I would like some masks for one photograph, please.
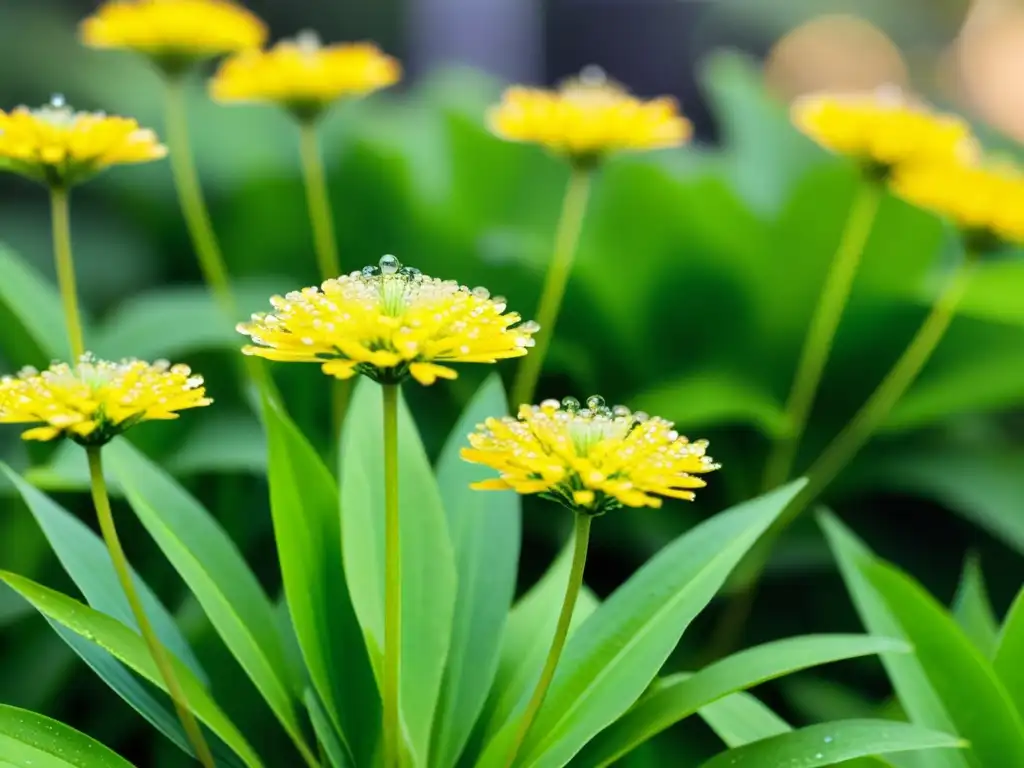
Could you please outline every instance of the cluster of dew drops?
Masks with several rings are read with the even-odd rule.
[[[561,402],[554,399],[544,400],[540,406],[545,409],[552,409],[561,414],[563,419],[572,418],[586,420],[607,421],[614,420],[621,423],[628,421],[638,424],[645,422],[650,418],[648,414],[642,411],[632,412],[626,405],[607,406],[604,398],[599,395],[592,395],[585,400],[585,407],[581,407],[579,399],[570,396],[563,398]]]

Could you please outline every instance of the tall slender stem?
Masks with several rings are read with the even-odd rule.
[[[51,186],[52,232],[55,263],[73,363],[84,354],[84,340],[77,294],[76,280],[72,256],[68,192],[64,187]]]
[[[568,281],[571,274],[573,262],[586,211],[591,183],[592,172],[582,168],[574,168],[569,180],[556,233],[553,255],[546,277],[535,319],[541,329],[534,337],[537,346],[521,360],[511,391],[510,405],[514,413],[521,404],[532,401],[557,320]]]
[[[385,384],[383,388],[384,466],[385,492],[385,635],[384,644],[383,701],[384,768],[399,768],[401,753],[401,733],[399,699],[401,644],[401,564],[398,473],[398,384]]]
[[[833,342],[834,337],[849,297],[861,256],[870,234],[884,190],[880,182],[864,181],[858,189],[809,328],[801,354],[786,408],[787,431],[774,445],[765,468],[763,490],[769,490],[784,482],[789,477]]]
[[[142,636],[171,697],[187,737],[194,749],[198,760],[206,768],[215,768],[214,759],[197,721],[188,704],[180,683],[174,671],[169,654],[158,638],[147,616],[132,579],[128,562],[117,533],[102,468],[101,447],[90,447],[86,449],[90,474],[92,496],[103,538],[107,546],[117,576]]]
[[[550,649],[539,679],[520,722],[506,761],[506,768],[511,768],[543,703],[556,671],[559,660],[565,645],[575,606],[582,585],[589,540],[592,516],[578,512],[575,517],[573,558],[563,603]]]
[[[713,652],[719,657],[732,651],[749,616],[760,580],[778,538],[820,494],[868,441],[920,373],[943,337],[969,284],[978,260],[975,254],[969,252],[950,277],[918,331],[893,367],[855,416],[824,450],[806,474],[808,481],[758,543],[737,572],[742,576],[744,586],[726,607],[712,640]]]

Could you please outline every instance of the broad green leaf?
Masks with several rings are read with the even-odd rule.
[[[26,710],[0,704],[0,766],[7,768],[133,768],[130,763],[96,740],[60,722]]]
[[[793,731],[791,726],[753,695],[739,691],[700,708],[698,714],[728,747],[736,747]],[[664,678],[665,685],[672,685],[679,675]]]
[[[267,431],[269,484],[274,529],[285,593],[295,633],[313,685],[331,721],[350,750],[360,762],[371,758],[379,726],[379,703],[371,669],[346,584],[342,561],[341,531],[338,516],[338,495],[336,483],[317,453],[279,405],[265,397],[263,413]]]
[[[441,691],[430,763],[439,766],[453,766],[464,748],[489,692],[497,670],[503,632],[515,592],[521,532],[521,513],[519,496],[512,491],[486,492],[470,489],[469,484],[494,474],[486,468],[465,462],[460,456],[460,450],[467,445],[467,435],[488,417],[498,417],[507,414],[507,397],[496,373],[486,380],[453,429],[439,459],[437,475],[455,554],[458,587],[450,648]]]
[[[104,448],[104,455],[111,472],[116,475],[138,517],[195,596],[213,627],[262,695],[300,751],[305,751],[310,763],[314,760],[303,737],[293,698],[288,685],[288,672],[271,604],[234,543],[209,513],[174,480],[122,439],[117,439]]]
[[[317,740],[328,760],[331,768],[352,768],[353,762],[349,752],[339,738],[315,691],[308,687],[304,695],[304,699]]]
[[[56,286],[46,281],[9,248],[0,243],[0,274],[4,275],[0,283],[0,301],[19,323],[44,359],[33,362],[44,363],[54,359],[68,359],[70,350],[60,297]],[[89,337],[87,320],[83,317],[87,341]]]
[[[111,617],[93,609],[67,596],[12,573],[0,571],[0,579],[17,591],[44,615],[106,650],[134,671],[162,690],[166,690],[161,676],[142,638],[138,633]],[[202,684],[185,665],[172,657],[171,662],[190,708],[199,720],[233,749],[249,768],[261,768],[262,763],[250,745],[213,700]]]
[[[58,443],[46,464],[28,467],[24,473],[24,478],[28,483],[45,492],[58,493],[88,492],[90,486],[89,471],[85,453],[82,448],[69,440]],[[113,498],[122,497],[123,493],[116,478],[108,478],[108,493]]]
[[[814,768],[839,764],[856,758],[899,752],[959,748],[965,743],[957,737],[910,724],[884,720],[848,720],[811,726],[731,749],[716,756],[703,764],[701,768],[765,768],[769,766],[785,766],[789,768]]]
[[[905,642],[866,636],[823,635],[793,638],[769,643],[742,651],[715,663],[697,673],[668,684],[662,681],[656,692],[647,694],[631,709],[592,740],[572,762],[581,766],[607,766],[643,742],[709,704],[727,695],[799,670],[844,659],[885,652],[906,652],[910,650]]]
[[[864,573],[899,621],[935,692],[944,704],[960,735],[970,742],[972,759],[981,766],[1024,765],[1024,717],[1017,711],[1007,690],[998,678],[992,666],[975,647],[944,608],[915,581],[891,565],[879,561],[863,567]]]
[[[265,436],[261,424],[249,413],[234,412],[216,409],[196,422],[182,444],[168,460],[168,469],[175,477],[220,473],[243,473],[263,477],[266,473],[267,452]]]
[[[978,557],[971,555],[966,560],[952,608],[953,616],[962,629],[984,656],[991,658],[995,650],[999,628],[998,621],[992,608]]]
[[[819,519],[853,603],[866,629],[874,635],[907,638],[901,623],[865,576],[863,570],[876,560],[868,547],[832,515],[824,514]],[[933,689],[917,656],[882,654],[880,658],[892,685],[910,721],[922,726],[949,733],[956,731],[953,722],[942,701]],[[929,756],[926,763],[917,756],[910,761],[918,768],[968,768],[968,759],[963,753],[942,751]]]
[[[454,556],[440,492],[411,415],[400,396],[398,434],[399,498],[402,598],[402,634],[400,692],[401,712],[414,764],[425,765],[430,751],[430,738],[451,637],[456,588]],[[378,664],[382,656],[384,637],[384,490],[382,414],[383,400],[380,386],[363,379],[355,387],[343,434],[341,458],[341,514],[345,571],[354,607],[372,657]]]
[[[562,551],[540,580],[514,605],[508,616],[501,643],[497,673],[481,719],[484,735],[488,740],[507,723],[520,699],[531,691],[540,675],[554,634],[571,565],[572,547],[571,542]],[[584,585],[577,600],[569,630],[569,638],[596,609],[599,603],[595,595]]]
[[[597,733],[620,717],[646,690],[694,617],[711,601],[737,563],[803,486],[804,481],[797,481],[716,516],[694,528],[663,549],[605,601],[567,645],[550,690],[520,753],[520,765],[552,768],[564,765]],[[504,759],[517,723],[513,722],[495,737],[480,764],[489,766]]]
[[[1024,587],[1018,594],[1008,613],[1001,630],[993,663],[996,672],[1013,698],[1020,715],[1024,718]]]

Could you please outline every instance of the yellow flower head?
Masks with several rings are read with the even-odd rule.
[[[81,23],[80,36],[85,45],[95,48],[132,50],[146,55],[167,66],[179,68],[201,59],[261,46],[267,38],[267,28],[261,20],[242,6],[228,0],[109,0]]]
[[[74,367],[64,363],[55,363],[42,372],[26,367],[17,376],[0,378],[0,423],[43,423],[26,431],[21,436],[27,440],[51,440],[64,435],[83,445],[102,445],[140,421],[175,419],[181,410],[208,405],[213,401],[206,397],[202,376],[194,375],[186,365],[171,365],[164,360],[152,364],[136,360],[125,360],[116,363],[96,359],[86,353]]]
[[[644,101],[631,95],[623,88],[607,80],[599,68],[587,67],[578,78],[566,81],[556,90],[545,90],[516,86],[506,91],[500,104],[492,108],[488,116],[491,129],[499,137],[512,141],[535,143],[580,163],[594,163],[607,154],[619,151],[639,151],[678,146],[688,141],[692,133],[691,123],[679,114],[676,102],[667,97]]]
[[[1003,243],[1024,244],[1024,170],[1008,162],[990,161],[980,163],[912,164],[897,169],[892,180],[893,191],[911,203],[949,218],[961,229],[971,245],[985,250]]]
[[[237,331],[250,337],[255,344],[244,347],[242,352],[272,360],[320,363],[324,373],[344,380],[360,373],[382,383],[398,383],[410,375],[423,385],[431,385],[437,378],[456,379],[456,372],[440,363],[485,363],[525,355],[539,326],[532,322],[522,322],[519,314],[507,312],[504,298],[491,297],[485,288],[470,289],[457,283],[426,276],[415,269],[402,266],[394,256],[387,255],[375,266],[324,282],[320,288],[313,287],[271,298],[274,313],[253,315],[251,322],[238,324]]]
[[[660,507],[663,497],[693,500],[693,490],[707,484],[697,476],[720,468],[705,454],[707,440],[689,441],[674,430],[671,422],[639,412],[633,413],[625,406],[606,407],[604,399],[596,395],[587,399],[584,409],[575,398],[543,401],[540,405],[521,405],[518,417],[490,418],[468,437],[472,447],[462,449],[461,456],[469,462],[486,465],[498,471],[501,477],[476,483],[472,487],[484,490],[513,490],[524,495],[536,493],[578,511],[597,515],[618,507]]]
[[[36,109],[19,107],[9,112],[0,111],[0,168],[8,169],[35,180],[59,186],[67,186],[84,180],[112,165],[146,162],[164,157],[167,151],[151,130],[141,128],[135,119],[110,116],[100,113],[76,112],[65,104],[63,97],[56,95],[47,106]]]
[[[807,95],[794,102],[791,115],[796,127],[823,147],[837,153],[855,158],[871,171],[884,176],[896,165],[907,162],[950,162],[969,159],[977,154],[978,147],[968,124],[958,116],[939,113],[908,97],[897,87],[889,86],[862,93],[824,93]]]
[[[375,45],[368,43],[337,44],[322,46],[315,33],[303,32],[294,40],[282,41],[267,51],[253,50],[242,52],[225,61],[209,84],[213,99],[224,102],[270,102],[285,106],[301,116],[315,117],[329,104],[344,97],[361,96],[397,83],[401,74],[401,67],[395,59],[382,53]]]

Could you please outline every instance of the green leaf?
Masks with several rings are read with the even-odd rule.
[[[573,761],[574,766],[606,766],[650,738],[709,704],[727,695],[802,669],[844,659],[884,652],[906,652],[910,650],[906,643],[885,638],[849,635],[799,637],[773,642],[742,651],[713,664],[697,673],[668,684],[663,681],[656,692],[647,694],[629,711],[593,739]]]
[[[825,533],[855,607],[866,629],[873,634],[892,637],[906,637],[899,620],[865,576],[864,571],[875,559],[871,551],[831,514],[820,515],[819,522]],[[943,703],[931,686],[917,656],[883,654],[880,658],[908,718],[913,723],[944,732],[955,732],[953,722]],[[929,756],[929,762],[912,760],[920,768],[967,768],[967,758],[961,752],[940,752]]]
[[[602,604],[576,636],[568,642],[550,690],[519,755],[521,765],[548,768],[564,765],[597,733],[620,717],[646,690],[694,617],[710,602],[736,564],[803,486],[804,481],[797,481],[707,520],[663,549]],[[480,764],[489,766],[504,759],[517,723],[513,722],[494,738]]]
[[[452,632],[456,585],[454,557],[437,481],[405,402],[399,397],[398,452],[402,598],[402,632],[400,698],[403,719],[414,764],[425,765],[429,754],[431,733]],[[382,415],[383,401],[380,386],[363,379],[355,387],[342,438],[341,480],[341,512],[345,571],[354,607],[372,657],[378,664],[384,647],[384,491]]]
[[[554,634],[571,565],[572,547],[571,542],[562,551],[543,576],[513,607],[509,614],[502,638],[497,672],[481,719],[483,737],[489,739],[508,722],[518,702],[533,689],[541,672]],[[569,638],[596,609],[599,603],[595,595],[584,585],[577,600],[569,630]]]
[[[956,737],[910,724],[884,720],[847,720],[811,726],[738,747],[719,754],[703,764],[701,768],[764,768],[768,766],[785,766],[789,768],[811,768],[833,765],[861,757],[907,751],[928,750],[963,747],[965,743]]]
[[[265,397],[263,407],[267,433],[269,482],[273,523],[285,593],[295,633],[313,685],[338,733],[359,762],[371,759],[379,725],[379,703],[370,665],[346,585],[342,561],[337,485],[317,453],[279,405]]]
[[[0,704],[0,765],[11,768],[133,768],[130,763],[96,740],[62,723],[32,712]]]
[[[1014,699],[1018,712],[1024,718],[1024,588],[1022,588],[1011,606],[1001,630],[993,663],[994,668],[1006,688]]]
[[[469,485],[492,474],[487,468],[465,462],[460,456],[460,450],[467,445],[467,435],[486,418],[507,415],[507,397],[497,374],[492,374],[485,381],[456,424],[440,456],[437,475],[455,554],[458,587],[450,648],[441,690],[430,763],[439,766],[454,765],[465,746],[490,690],[498,667],[503,632],[515,592],[521,528],[519,495],[511,491],[487,492],[472,490]]]
[[[251,414],[216,409],[196,422],[181,445],[168,460],[168,470],[177,477],[205,474],[230,473],[248,474],[263,477],[266,473],[267,452],[264,433],[260,424]]]
[[[143,524],[195,596],[220,637],[260,692],[300,751],[305,751],[309,762],[315,761],[303,737],[288,683],[288,673],[271,603],[235,545],[222,528],[202,506],[169,476],[121,438],[104,447],[104,456],[110,469],[118,478],[132,507]]]
[[[727,696],[701,708],[698,714],[728,747],[735,747],[793,731],[786,722],[758,699],[751,694],[740,692]],[[664,678],[664,684],[671,685],[680,676],[675,675]]]
[[[1009,693],[998,678],[990,663],[982,656],[944,608],[915,581],[892,566],[879,561],[864,566],[864,573],[898,619],[937,695],[941,699],[954,722],[958,733],[970,742],[973,759],[981,766],[1024,765],[1024,718],[1017,712]]]
[[[37,273],[10,249],[0,243],[0,274],[4,275],[0,283],[0,301],[20,324],[43,359],[34,362],[46,362],[53,359],[68,359],[70,352],[61,300],[56,286],[50,283]],[[90,338],[86,327],[86,339]],[[83,324],[88,323],[83,316]]]
[[[67,596],[12,573],[0,571],[0,578],[34,605],[42,614],[101,647],[153,684],[165,690],[164,682],[143,640],[139,634],[118,621]],[[172,657],[171,662],[190,708],[196,716],[241,757],[249,768],[261,768],[262,763],[252,748],[210,696],[202,684],[185,665]]]
[[[316,737],[324,752],[332,768],[352,768],[353,764],[348,751],[338,737],[315,691],[311,688],[307,688],[304,695],[304,699]]]
[[[955,619],[966,634],[985,657],[991,658],[995,650],[999,628],[998,621],[992,608],[978,556],[970,555],[965,562],[959,585],[954,599],[952,612]]]

